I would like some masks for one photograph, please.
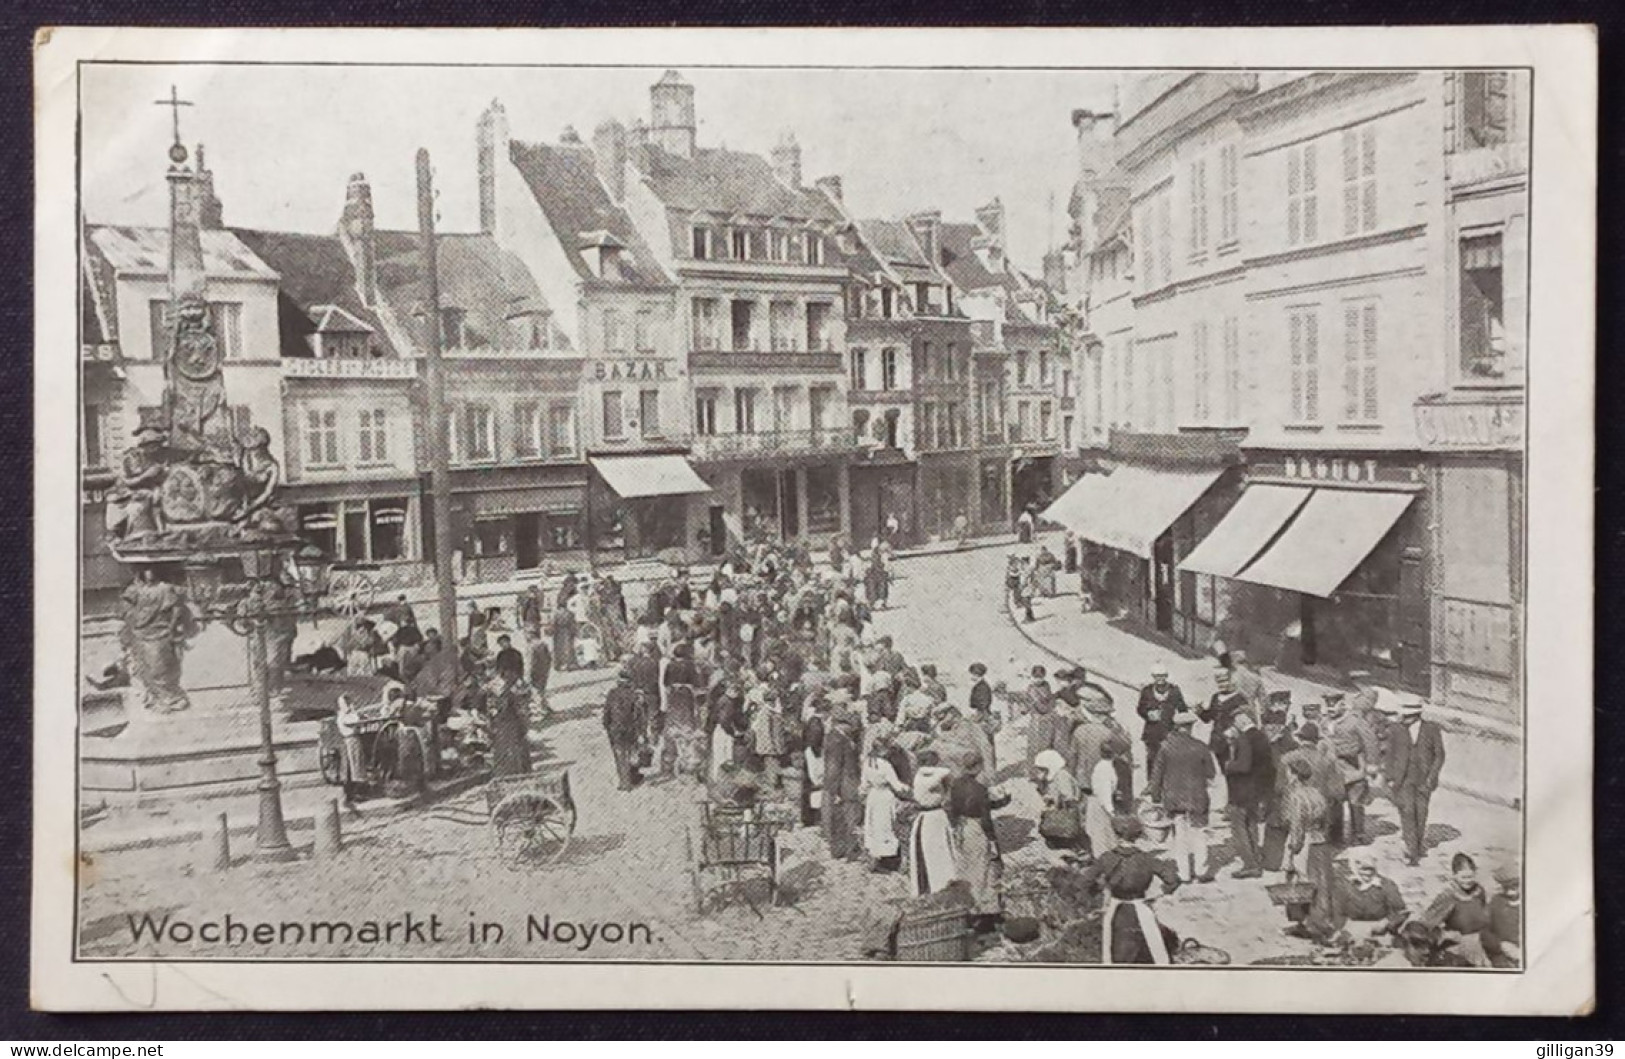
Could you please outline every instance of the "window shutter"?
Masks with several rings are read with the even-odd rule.
[[[1360,413],[1361,406],[1360,397],[1362,354],[1361,312],[1359,306],[1346,306],[1344,312],[1344,419],[1353,421]]]
[[[1363,415],[1368,420],[1376,420],[1379,415],[1378,390],[1377,305],[1372,303],[1364,306],[1362,311],[1363,379]]]
[[[1297,421],[1305,420],[1303,343],[1303,317],[1295,312],[1289,319],[1289,332],[1292,418]]]
[[[1304,327],[1304,404],[1305,418],[1310,421],[1319,420],[1319,372],[1318,349],[1318,315],[1312,311],[1305,314]]]
[[[1315,242],[1318,238],[1318,201],[1316,193],[1317,185],[1317,166],[1315,145],[1311,143],[1304,146],[1303,171],[1303,184],[1304,190],[1302,211],[1303,215],[1302,226],[1304,242]]]

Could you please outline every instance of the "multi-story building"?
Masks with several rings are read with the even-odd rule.
[[[1529,84],[1526,72],[1475,70],[1444,74],[1446,241],[1445,325],[1446,389],[1423,395],[1416,405],[1417,428],[1434,503],[1430,529],[1432,601],[1431,658],[1433,696],[1444,703],[1515,722],[1520,719],[1524,531],[1524,396],[1526,369],[1528,255]]]
[[[479,162],[482,228],[526,263],[555,312],[555,321],[584,359],[580,391],[582,439],[593,470],[588,495],[593,548],[605,558],[636,557],[693,547],[689,502],[711,491],[685,460],[692,435],[687,353],[676,311],[675,286],[624,207],[628,181],[637,178],[628,165],[629,132],[617,121],[600,124],[590,147],[569,129],[556,145],[511,140],[502,106],[495,102],[480,119]]]
[[[981,524],[1007,526],[1023,509],[1042,509],[1058,489],[1062,448],[1060,394],[1071,372],[1049,294],[1012,264],[1006,255],[1004,206],[998,199],[977,210],[975,223],[942,223],[938,261],[957,291],[956,303],[972,323],[972,408],[982,443],[978,463],[977,486]]]
[[[849,273],[832,247],[848,227],[830,199],[802,182],[800,146],[788,135],[774,149],[771,157],[698,145],[694,87],[672,70],[651,87],[651,122],[629,133],[624,209],[642,234],[661,268],[675,282],[679,333],[685,342],[693,399],[693,460],[714,493],[706,511],[691,513],[691,535],[719,553],[728,539],[761,535],[823,540],[848,528],[848,468],[856,443],[848,420],[845,301]]]
[[[1085,429],[1122,454],[1110,476],[1084,482],[1057,507],[1084,537],[1111,547],[1123,508],[1161,508],[1137,535],[1152,542],[1130,600],[1161,626],[1198,645],[1216,636],[1274,662],[1369,669],[1394,683],[1424,691],[1450,669],[1464,673],[1470,696],[1495,698],[1516,682],[1507,630],[1516,624],[1519,466],[1511,451],[1521,445],[1521,305],[1508,301],[1510,259],[1523,269],[1525,198],[1513,79],[1420,72],[1162,76],[1136,88],[1113,129],[1112,150],[1130,188],[1129,221],[1102,224],[1077,256],[1088,308],[1086,362],[1100,356],[1100,379],[1086,366],[1084,406],[1103,409]],[[1165,492],[1121,473],[1140,462],[1190,475],[1182,505],[1147,502]],[[1123,230],[1132,236],[1132,313],[1122,319],[1121,240]],[[1458,526],[1487,523],[1508,528],[1489,543],[1465,540]],[[1108,196],[1100,195],[1090,218],[1113,218]],[[1243,481],[1231,482],[1235,451],[1245,465]],[[1447,652],[1434,642],[1438,632],[1456,637]],[[1447,575],[1449,548],[1461,573]]]

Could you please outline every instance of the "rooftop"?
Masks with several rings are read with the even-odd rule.
[[[398,356],[375,313],[362,304],[353,266],[338,236],[235,229],[235,234],[280,275],[278,309],[283,357],[307,357],[313,355],[307,337],[319,331],[356,330],[355,323],[372,332],[374,344],[383,355]],[[354,323],[346,325],[341,317],[347,317]]]
[[[552,227],[572,267],[584,280],[652,286],[670,283],[625,210],[614,203],[598,176],[593,151],[584,145],[559,146],[513,141],[510,145],[510,157]],[[585,258],[582,251],[591,246],[621,246],[615,273],[599,277]]]

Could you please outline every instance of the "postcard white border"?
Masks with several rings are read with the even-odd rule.
[[[788,1008],[1350,1013],[1585,1014],[1593,1007],[1595,935],[1591,846],[1595,228],[1597,76],[1595,34],[1589,27],[1523,27],[1276,29],[252,30],[42,29],[36,41],[35,651],[32,1006],[49,1010],[378,1009],[409,1002],[417,1008]],[[940,67],[1285,67],[1528,66],[1535,69],[1527,489],[1527,748],[1526,969],[1518,974],[1309,970],[1124,970],[984,965],[611,964],[71,962],[74,900],[74,774],[76,637],[76,550],[50,544],[77,539],[75,178],[76,63],[87,60],[429,63],[472,62],[484,64],[733,65]]]

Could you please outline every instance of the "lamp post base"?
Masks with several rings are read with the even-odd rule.
[[[263,774],[259,787],[259,812],[256,839],[255,859],[264,862],[288,862],[298,858],[298,852],[292,845],[287,836],[280,795],[280,783],[276,777],[275,756],[269,755],[260,761]]]

